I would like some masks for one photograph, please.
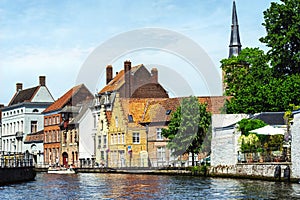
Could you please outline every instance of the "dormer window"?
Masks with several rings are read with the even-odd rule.
[[[171,115],[169,114],[173,111],[171,110],[167,110],[166,113],[166,115]]]
[[[128,117],[128,122],[133,122],[133,116],[129,114]]]

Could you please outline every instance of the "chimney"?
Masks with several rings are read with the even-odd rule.
[[[152,67],[151,72],[152,79],[154,83],[158,83],[158,72],[157,68],[153,68]]]
[[[22,90],[23,84],[21,83],[16,83],[16,92],[17,92]]]
[[[128,60],[127,59],[124,63],[124,72],[125,74],[129,71],[131,70],[131,62]]]
[[[39,76],[39,82],[40,86],[46,86],[46,77],[44,76]]]
[[[131,67],[131,63],[128,59],[128,61],[125,61],[124,64],[124,72],[125,88],[125,98],[129,98],[131,95],[131,72],[130,74]]]
[[[112,75],[113,77],[113,69],[112,65],[108,65],[106,68],[106,84],[107,84],[113,79]]]

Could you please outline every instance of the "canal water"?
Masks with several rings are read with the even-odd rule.
[[[83,173],[71,175],[58,175],[54,174],[38,173],[35,181],[24,183],[5,186],[0,186],[0,200],[9,199],[9,200],[26,199],[40,200],[48,199],[52,200],[63,199],[140,199],[214,199],[300,199],[300,184],[251,180],[235,179],[213,178],[182,176],[170,176],[119,174],[87,174]]]

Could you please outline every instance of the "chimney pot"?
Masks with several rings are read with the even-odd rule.
[[[46,86],[46,77],[44,76],[39,76],[39,82],[40,86]]]
[[[108,84],[113,78],[113,69],[112,65],[108,65],[106,68],[106,84]]]
[[[21,83],[16,83],[16,92],[17,92],[22,90],[23,84]]]
[[[158,72],[157,68],[152,68],[151,71],[152,79],[154,83],[158,83]]]
[[[131,70],[131,62],[128,60],[127,59],[124,63],[124,70],[125,74]]]

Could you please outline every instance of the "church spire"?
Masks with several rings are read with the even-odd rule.
[[[239,29],[238,21],[237,16],[236,9],[235,0],[233,0],[232,18],[231,33],[229,48],[229,58],[233,56],[233,55],[236,56],[240,53],[241,49],[241,45],[242,46],[240,42]]]

